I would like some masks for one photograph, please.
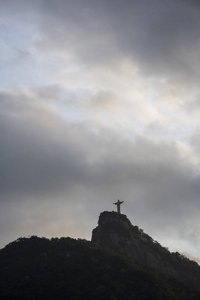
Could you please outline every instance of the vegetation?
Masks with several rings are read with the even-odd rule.
[[[29,238],[21,238],[7,245],[4,249],[0,250],[0,299],[5,300],[11,299],[22,300],[52,300],[85,300],[101,299],[116,300],[140,300],[144,299],[153,300],[168,299],[173,300],[196,299],[200,299],[200,290],[196,287],[184,283],[174,278],[162,274],[155,270],[137,264],[125,257],[122,257],[108,250],[104,250],[89,241],[79,239],[77,240],[70,238],[55,238],[49,239],[33,236]],[[180,254],[174,254],[175,261]],[[183,257],[178,257],[178,259],[185,260]]]

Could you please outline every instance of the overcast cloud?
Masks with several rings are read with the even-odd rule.
[[[0,2],[0,179],[0,219],[1,247],[21,236],[35,235],[48,237],[57,236],[67,236],[90,239],[92,230],[96,225],[100,213],[105,210],[115,210],[113,204],[117,199],[124,200],[122,211],[132,222],[142,228],[156,240],[173,251],[177,251],[199,258],[200,234],[200,154],[199,88],[200,52],[200,5],[198,1],[158,0],[125,1],[83,0],[43,0],[31,1],[9,0]]]

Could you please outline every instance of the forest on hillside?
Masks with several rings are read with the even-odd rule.
[[[124,257],[118,255],[111,251],[101,249],[89,241],[79,239],[77,240],[70,238],[54,238],[50,239],[33,236],[29,238],[21,238],[9,244],[3,249],[0,250],[0,280],[1,284],[0,295],[0,299],[5,300],[15,299],[18,300],[52,300],[80,300],[88,299],[127,300],[137,299],[160,300],[168,299],[173,300],[200,299],[200,289],[164,275],[156,271],[149,268],[145,268]]]

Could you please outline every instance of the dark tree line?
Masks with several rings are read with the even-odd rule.
[[[119,256],[110,251],[106,251],[99,248],[90,242],[85,240],[77,240],[69,238],[56,238],[48,239],[34,236],[29,238],[21,238],[10,244],[0,251],[0,299],[41,300],[45,299],[54,300],[85,300],[102,299],[115,300],[134,299],[138,300],[143,299],[153,300],[168,299],[173,300],[196,299],[200,299],[200,290],[196,287],[188,286],[184,283],[159,273],[149,268],[145,268],[134,263],[128,259]]]

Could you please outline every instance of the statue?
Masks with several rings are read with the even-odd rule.
[[[116,203],[112,203],[116,205],[117,205],[117,211],[120,215],[120,205],[125,201],[120,201],[119,199]]]

